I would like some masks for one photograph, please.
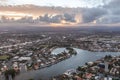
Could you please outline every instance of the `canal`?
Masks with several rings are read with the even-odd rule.
[[[56,64],[49,67],[44,68],[39,70],[35,70],[24,73],[17,76],[15,80],[27,80],[31,78],[33,78],[35,80],[41,80],[39,79],[47,80],[53,76],[55,76],[63,73],[67,70],[70,69],[74,69],[78,67],[78,66],[82,66],[83,65],[87,62],[92,61],[94,61],[103,57],[106,55],[119,56],[120,54],[120,52],[92,52],[80,49],[74,48],[77,52],[77,55],[75,55],[70,58]],[[54,54],[57,54],[65,50],[65,48],[58,48],[54,50],[53,51],[52,53]]]

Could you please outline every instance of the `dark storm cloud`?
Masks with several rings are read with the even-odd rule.
[[[97,23],[104,23],[108,24],[113,23],[119,23],[120,21],[120,16],[112,15],[106,15],[102,17],[97,20]]]
[[[112,13],[110,14],[120,15],[120,0],[112,0],[110,3],[104,6],[103,7],[107,9]]]
[[[24,23],[33,23],[34,21],[33,22],[33,17],[22,17],[22,18],[15,21],[15,22]]]
[[[120,0],[111,0],[111,2],[109,4],[105,5],[104,6],[104,7],[109,8],[119,8],[120,6]]]
[[[65,13],[64,16],[64,20],[70,22],[76,22],[75,19],[75,14],[71,14]]]
[[[97,19],[106,14],[107,14],[107,11],[103,9],[97,8],[86,8],[81,11],[82,13],[82,22],[84,23],[88,23],[93,21]]]
[[[66,13],[63,15],[51,15],[45,14],[44,16],[40,16],[39,19],[39,21],[41,21],[49,23],[61,23],[62,20],[65,20],[67,22],[75,22],[75,15]]]
[[[99,23],[120,23],[120,0],[113,0],[108,4],[103,6],[104,10],[105,8],[108,13],[105,15],[96,20],[98,24]]]
[[[95,8],[85,8],[81,9],[82,21],[82,23],[89,23],[95,21],[98,23],[120,23],[120,0],[111,0],[109,3],[102,6],[99,6]]]
[[[62,16],[60,15],[56,15],[54,16],[50,15],[50,16],[47,14],[43,15],[45,16],[40,16],[39,19],[39,21],[41,21],[49,23],[60,23],[62,18]]]

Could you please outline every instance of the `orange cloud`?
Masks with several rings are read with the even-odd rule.
[[[2,11],[4,12],[0,12],[0,16],[5,16],[9,18],[13,18],[18,19],[25,16],[34,16],[32,14],[22,13],[14,12],[6,11]]]
[[[39,6],[29,5],[22,5],[12,6],[8,5],[10,6],[0,6],[0,12],[6,12],[4,11],[11,12],[19,13],[30,14],[36,16],[40,16],[48,13],[49,15],[58,14],[69,13],[67,12],[72,13],[76,13],[73,11],[77,8],[69,8],[55,7],[48,7],[42,6],[44,7]]]

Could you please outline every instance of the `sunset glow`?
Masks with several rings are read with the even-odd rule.
[[[9,18],[20,19],[22,17],[28,16],[29,17],[34,15],[23,13],[14,12],[4,11],[5,12],[0,12],[0,16],[5,16]]]
[[[44,25],[61,26],[66,26],[66,25],[70,26],[70,25],[74,26],[78,25],[79,26],[80,24],[83,25],[85,24],[86,26],[88,23],[88,27],[90,25],[101,25],[105,24],[106,25],[113,24],[113,25],[117,23],[118,24],[120,23],[119,8],[118,6],[117,6],[119,2],[118,0],[112,1],[114,0],[106,0],[108,1],[100,0],[63,0],[42,0],[43,1],[39,0],[35,1],[36,0],[0,0],[0,18],[4,17],[3,16],[7,19],[5,20],[0,19],[1,20],[0,22],[8,24],[9,23],[15,24],[18,23],[27,23],[29,24],[34,23],[34,25],[39,25],[37,24]],[[116,7],[113,10],[112,6]]]

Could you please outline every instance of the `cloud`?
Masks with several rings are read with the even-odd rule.
[[[120,3],[119,5],[120,1],[120,0],[110,0],[112,1],[108,4],[103,6],[102,8],[104,8],[107,12],[107,14],[103,16],[96,20],[98,24],[99,23],[105,23],[109,24],[107,23],[111,24],[116,23],[120,23]]]
[[[5,5],[7,2],[7,0],[0,0],[0,5]]]
[[[94,8],[83,8],[81,12],[82,16],[82,23],[87,23],[91,22],[96,21],[96,23],[106,24],[110,23],[108,24],[120,23],[120,0],[112,0],[108,3],[104,3],[105,5]]]
[[[103,1],[106,2],[110,1],[108,0],[1,0],[3,1],[7,1],[6,5],[16,5],[31,4],[41,6],[55,6],[70,7],[87,7],[85,6],[89,7],[93,7],[101,5],[103,5]]]
[[[36,16],[40,16],[46,14],[50,13],[49,14],[49,15],[54,14],[60,14],[69,13],[67,12],[72,13],[74,12],[72,12],[74,8],[69,8],[55,7],[51,7],[41,6],[29,5],[25,4],[27,5],[23,5],[9,6],[11,5],[7,6],[0,6],[0,12],[6,12],[4,11],[11,12],[20,13],[24,13],[29,14],[27,13],[32,14]]]
[[[109,4],[103,6],[105,9],[106,7],[107,11],[108,9],[111,14],[120,15],[120,0],[112,0]]]
[[[63,20],[67,22],[75,22],[75,15],[66,13],[64,15],[60,14],[62,15],[51,15],[45,14],[44,16],[40,16],[39,19],[39,21],[41,21],[49,23],[61,23],[62,19]]]
[[[107,11],[103,9],[97,8],[86,8],[82,9],[81,13],[82,11],[82,22],[85,23],[93,22],[95,20],[108,13],[107,12]]]
[[[97,7],[91,8],[85,7],[87,8],[71,8],[55,7],[46,7],[31,5],[24,5],[8,6],[0,6],[0,11],[1,13],[2,11],[4,16],[4,13],[9,12],[13,12],[9,14],[13,15],[15,13],[20,15],[16,15],[24,18],[19,19],[19,21],[17,19],[17,22],[26,22],[30,22],[34,20],[34,22],[38,22],[53,23],[61,23],[61,21],[72,22],[72,23],[76,23],[76,19],[77,21],[78,19],[79,23],[83,23],[83,24],[87,23],[91,23],[95,21],[97,21],[95,22],[101,24],[105,23],[107,24],[110,23],[108,24],[116,23],[120,23],[120,4],[119,6],[120,0],[111,0],[111,2],[107,3],[109,2],[103,1],[102,5],[103,4],[105,4]],[[28,16],[26,15],[30,15],[34,18],[27,18],[23,16]],[[2,15],[2,13],[0,15],[1,17]],[[40,16],[39,18],[37,17]],[[75,17],[78,16],[80,17]],[[18,13],[22,13],[20,14]],[[35,19],[36,18],[38,19]]]
[[[20,18],[22,19],[15,20],[15,22],[22,23],[33,23],[34,22],[33,17],[25,17],[27,16]]]
[[[75,14],[71,14],[65,13],[64,16],[64,20],[70,22],[76,22],[75,19]]]
[[[62,16],[60,15],[53,15],[55,16],[50,15],[50,16],[47,14],[43,15],[45,16],[40,16],[39,19],[39,21],[41,21],[49,23],[60,23],[60,22],[62,18]]]
[[[110,24],[115,23],[120,23],[120,16],[114,15],[106,15],[102,17],[97,20],[97,24],[98,23]]]
[[[0,0],[2,2],[6,2],[8,0]]]
[[[104,7],[109,8],[119,8],[120,4],[119,6],[120,0],[111,0],[111,2],[110,2],[106,5],[104,5]]]

